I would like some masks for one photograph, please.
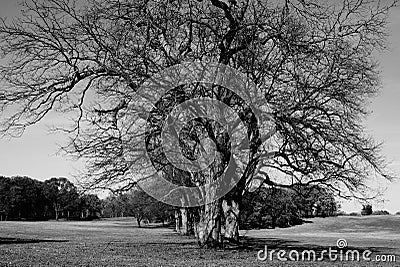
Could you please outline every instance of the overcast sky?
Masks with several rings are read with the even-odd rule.
[[[61,135],[48,134],[46,125],[51,125],[57,118],[52,115],[40,123],[28,129],[22,138],[10,140],[0,140],[0,174],[5,176],[24,175],[41,180],[59,176],[70,177],[76,173],[76,169],[82,168],[82,164],[67,159],[57,154],[58,144],[65,142]],[[400,82],[400,8],[398,7],[392,13],[390,17],[390,27],[391,35],[389,39],[390,51],[378,55],[377,59],[381,62],[383,88],[381,94],[372,100],[370,108],[372,112],[365,124],[369,132],[377,141],[384,141],[383,152],[389,162],[392,170],[400,174],[400,92],[399,88]],[[386,201],[377,207],[394,212],[400,211],[400,182],[396,182],[387,186],[387,190],[384,196]],[[0,16],[11,17],[18,13],[18,7],[15,0],[0,0]],[[359,210],[360,204],[353,202],[343,204],[343,209],[347,211]]]

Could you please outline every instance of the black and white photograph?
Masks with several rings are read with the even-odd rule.
[[[33,266],[294,266],[361,267],[400,266],[400,0],[0,0],[0,267]]]

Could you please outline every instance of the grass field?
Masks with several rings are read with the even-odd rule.
[[[104,220],[88,222],[61,221],[39,222],[0,222],[0,266],[400,266],[400,216],[373,216],[368,218],[354,217],[344,217],[321,219],[314,219],[309,223],[286,229],[254,230],[241,232],[243,242],[240,246],[227,248],[223,250],[200,249],[192,238],[179,236],[171,229],[150,225],[145,228],[138,228],[133,219],[126,219]],[[266,246],[270,249],[296,250],[300,252],[306,249],[320,251],[329,247],[336,247],[336,241],[343,238],[347,240],[349,248],[363,250],[368,249],[372,251],[374,256],[380,254],[388,255],[397,254],[396,262],[387,263],[367,262],[332,262],[326,259],[322,262],[301,262],[261,261],[257,260],[257,252]]]

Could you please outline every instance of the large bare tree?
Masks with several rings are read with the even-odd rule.
[[[257,0],[226,1],[222,0],[138,0],[44,1],[34,0],[23,4],[23,13],[13,21],[2,20],[0,26],[0,47],[4,63],[0,69],[3,84],[0,90],[1,134],[20,137],[26,128],[37,123],[52,111],[68,115],[72,123],[56,129],[67,133],[71,141],[63,148],[68,152],[87,161],[86,180],[92,188],[109,188],[126,190],[137,184],[136,175],[151,176],[143,160],[145,151],[156,171],[172,182],[187,186],[195,186],[214,181],[224,173],[236,181],[235,186],[221,198],[206,203],[196,210],[196,231],[200,245],[221,245],[221,228],[225,229],[225,238],[238,242],[238,218],[243,191],[257,178],[270,185],[321,184],[342,196],[362,197],[368,187],[368,178],[374,175],[389,178],[377,144],[363,132],[362,120],[367,114],[367,102],[379,89],[379,72],[373,56],[376,51],[385,48],[387,13],[397,3],[371,0],[354,0],[332,1],[300,0],[271,1]],[[216,151],[208,171],[177,168],[160,147],[160,130],[175,107],[194,97],[210,98],[221,102],[237,113],[248,141],[247,161],[243,162],[231,156],[231,148],[241,146],[230,139],[223,123],[224,107],[216,111],[216,120],[190,119],[177,135],[183,155],[188,159],[197,160],[201,149]],[[152,109],[146,111],[144,101],[138,101],[137,94],[148,80],[164,70],[187,62],[228,65],[242,74],[241,78],[255,85],[244,89],[245,99],[220,84],[198,82],[178,87],[159,97]],[[208,188],[207,197],[212,199],[218,189]],[[273,130],[265,126],[265,118],[259,113],[266,113]],[[239,127],[235,120],[225,120],[229,127]],[[151,99],[160,92],[154,91],[146,97]],[[187,108],[183,113],[190,117],[193,111]],[[212,140],[210,144],[202,144],[202,139]],[[199,108],[197,115],[208,112]]]

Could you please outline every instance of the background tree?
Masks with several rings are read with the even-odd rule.
[[[304,218],[336,216],[337,206],[333,193],[325,189],[318,186],[306,187],[300,187],[295,185],[291,188],[267,187],[261,187],[252,192],[246,191],[243,198],[241,220],[244,227],[249,228],[265,228],[286,227],[301,224]]]
[[[100,217],[102,211],[103,205],[102,207],[102,202],[97,195],[93,194],[85,194],[81,196],[80,197],[79,209],[81,210],[81,218],[93,218]]]
[[[45,195],[51,204],[55,214],[55,219],[58,220],[59,218],[60,212],[67,212],[67,218],[69,218],[70,212],[76,208],[79,202],[79,196],[76,188],[74,184],[70,182],[67,178],[52,178],[44,182],[45,186]]]
[[[290,186],[294,184],[325,184],[339,196],[364,198],[359,192],[368,192],[368,177],[375,174],[388,178],[377,144],[365,134],[361,122],[367,113],[366,105],[370,97],[377,93],[379,82],[377,65],[373,58],[374,53],[385,46],[386,15],[395,2],[364,0],[329,1],[303,0],[289,0],[274,2],[257,0],[229,1],[218,0],[200,1],[92,1],[85,4],[68,0],[31,1],[24,5],[26,11],[13,23],[2,21],[0,28],[0,48],[6,63],[0,70],[1,76],[8,86],[0,89],[1,133],[9,135],[21,135],[26,127],[36,123],[53,110],[69,114],[75,123],[62,129],[72,136],[67,151],[86,159],[88,183],[97,188],[118,187],[123,190],[132,188],[137,182],[131,175],[144,171],[141,164],[142,154],[125,148],[133,147],[144,138],[134,130],[153,121],[145,121],[140,113],[128,109],[136,106],[134,94],[144,81],[161,70],[186,61],[220,62],[243,72],[257,86],[253,106],[269,107],[271,120],[276,128],[275,136],[263,131],[258,134],[252,120],[245,121],[250,134],[250,163],[243,166],[236,162],[241,174],[238,185],[222,199],[200,208],[198,235],[200,245],[221,244],[221,220],[225,217],[225,237],[237,242],[240,204],[245,187],[255,176],[274,186]],[[208,135],[220,151],[214,165],[215,175],[229,167],[224,162],[229,154],[229,146],[220,127],[199,121],[189,127],[203,129],[195,132],[195,136],[186,135],[182,143],[184,150],[196,147],[200,139]],[[217,92],[228,93],[224,88],[209,86],[204,94],[215,95],[216,100],[223,101]],[[183,180],[168,172],[169,179],[192,183],[200,177],[188,173]],[[177,95],[177,99],[195,92],[196,86],[187,86]],[[231,98],[236,110],[247,110],[237,99]],[[165,112],[177,101],[163,101]],[[160,119],[154,129],[162,125]],[[205,176],[202,181],[213,178]]]
[[[0,176],[0,212],[1,220],[7,220],[9,214],[11,209],[10,202],[10,193],[9,195],[10,189],[10,179],[7,177]]]
[[[300,213],[302,217],[322,217],[335,216],[337,212],[338,208],[338,204],[335,199],[334,194],[326,188],[321,186],[316,185],[310,186],[301,186],[293,185],[294,195],[294,201],[299,208]]]
[[[123,210],[123,205],[121,205],[122,203],[118,200],[116,196],[112,195],[109,195],[107,198],[102,201],[103,203],[103,213],[104,217],[109,217],[114,218],[112,217],[117,217],[122,216],[120,215],[123,214],[122,208]]]
[[[373,213],[372,205],[368,204],[364,204],[366,205],[363,205],[363,207],[361,211],[361,215],[365,216],[372,215]]]
[[[160,222],[164,223],[170,221],[173,214],[173,208],[151,197],[143,191],[137,188],[136,188],[126,193],[117,195],[118,196],[112,195],[108,196],[103,202],[103,213],[104,217],[117,217],[130,216],[134,217],[137,221],[138,227],[141,227],[142,220],[146,220],[150,222]]]

